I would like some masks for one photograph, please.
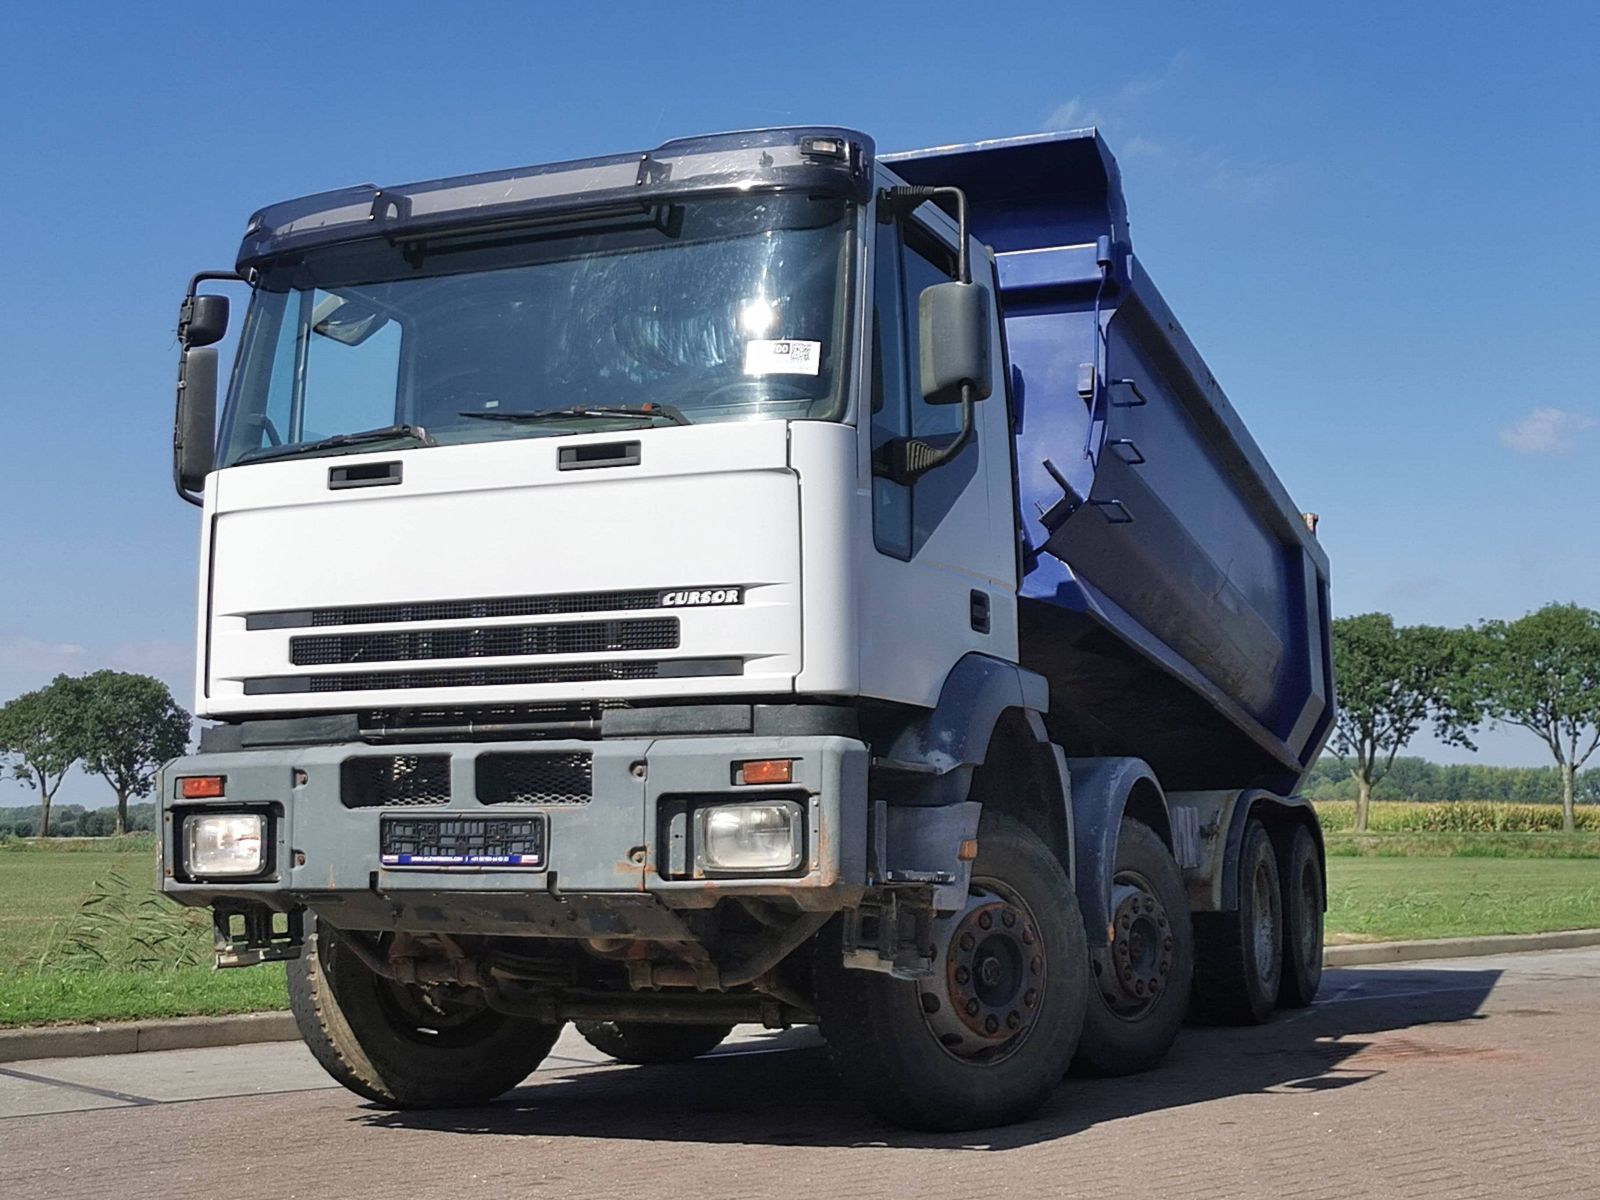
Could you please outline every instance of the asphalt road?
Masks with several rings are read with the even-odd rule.
[[[205,1197],[346,1200],[369,1196],[701,1197],[1014,1196],[1157,1197],[1600,1197],[1600,949],[1330,971],[1319,1004],[1255,1030],[1189,1028],[1162,1069],[1127,1080],[1066,1080],[1044,1115],[1022,1126],[959,1136],[916,1135],[883,1126],[839,1091],[813,1033],[744,1030],[711,1057],[683,1066],[624,1069],[569,1034],[529,1083],[492,1107],[451,1112],[388,1114],[331,1085],[297,1043],[0,1065],[0,1197]]]

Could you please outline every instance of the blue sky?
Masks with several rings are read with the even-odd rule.
[[[809,4],[778,9],[730,4],[213,6],[208,11],[62,3],[16,10],[0,43],[0,365],[6,460],[0,475],[0,698],[67,672],[109,666],[154,672],[189,702],[197,512],[174,498],[168,480],[175,308],[191,271],[231,264],[247,215],[266,202],[357,181],[391,182],[646,147],[674,136],[757,125],[829,121],[863,127],[887,150],[1097,123],[1122,161],[1136,249],[1301,506],[1321,513],[1340,614],[1381,608],[1408,622],[1458,623],[1517,614],[1555,598],[1600,605],[1600,560],[1592,530],[1600,508],[1600,11],[1588,3],[1343,5],[1053,3],[1000,6]],[[1505,730],[1485,737],[1486,760],[1540,763],[1532,736]],[[108,799],[97,783],[69,782],[60,800]]]

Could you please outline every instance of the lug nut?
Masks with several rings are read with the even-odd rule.
[[[1008,928],[1013,927],[1016,922],[1016,914],[1008,909],[1002,912],[1002,923]]]
[[[1042,972],[1042,959],[1035,955],[1030,961],[1030,973],[1037,975]]]
[[[1025,945],[1032,945],[1035,939],[1032,929],[1025,927],[1021,936],[1021,939]]]
[[[970,979],[970,972],[966,966],[958,966],[955,972],[955,979],[958,984],[963,985],[967,984]]]
[[[987,930],[991,928],[993,923],[992,915],[988,912],[981,912],[978,918],[978,923],[981,929]]]
[[[999,1025],[998,1019],[995,1016],[991,1015],[985,1019],[984,1026],[986,1033],[993,1034],[997,1032]]]
[[[976,1016],[980,1010],[980,1006],[979,1002],[976,998],[972,998],[966,1003],[965,1010],[969,1016]]]
[[[960,938],[959,943],[960,948],[965,951],[971,951],[975,944],[975,939],[971,933],[963,933]]]
[[[1030,1009],[1036,1006],[1038,998],[1038,993],[1036,989],[1030,988],[1025,993],[1023,999],[1024,1005]]]
[[[1008,1029],[1015,1030],[1020,1027],[1022,1020],[1020,1014],[1015,1011],[1011,1011],[1006,1018],[1006,1024]]]

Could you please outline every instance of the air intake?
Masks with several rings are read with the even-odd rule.
[[[341,766],[341,801],[346,808],[395,807],[443,805],[450,801],[450,758],[445,755],[372,755],[345,760]]]
[[[588,803],[592,797],[592,756],[586,752],[569,753],[513,753],[480,755],[476,761],[476,792],[478,800],[484,804],[570,805]]]

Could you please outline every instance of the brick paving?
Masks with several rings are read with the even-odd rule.
[[[610,1065],[570,1036],[531,1083],[491,1108],[450,1113],[386,1114],[327,1084],[297,1045],[12,1064],[0,1070],[0,1198],[206,1197],[343,1200],[369,1196],[710,1197],[1007,1196],[1332,1199],[1350,1197],[1600,1197],[1600,949],[1331,972],[1318,1005],[1257,1030],[1187,1029],[1168,1064],[1136,1079],[1065,1081],[1047,1112],[1025,1126],[950,1137],[912,1134],[883,1126],[840,1093],[811,1031],[743,1037],[715,1056],[690,1065],[639,1069]]]

